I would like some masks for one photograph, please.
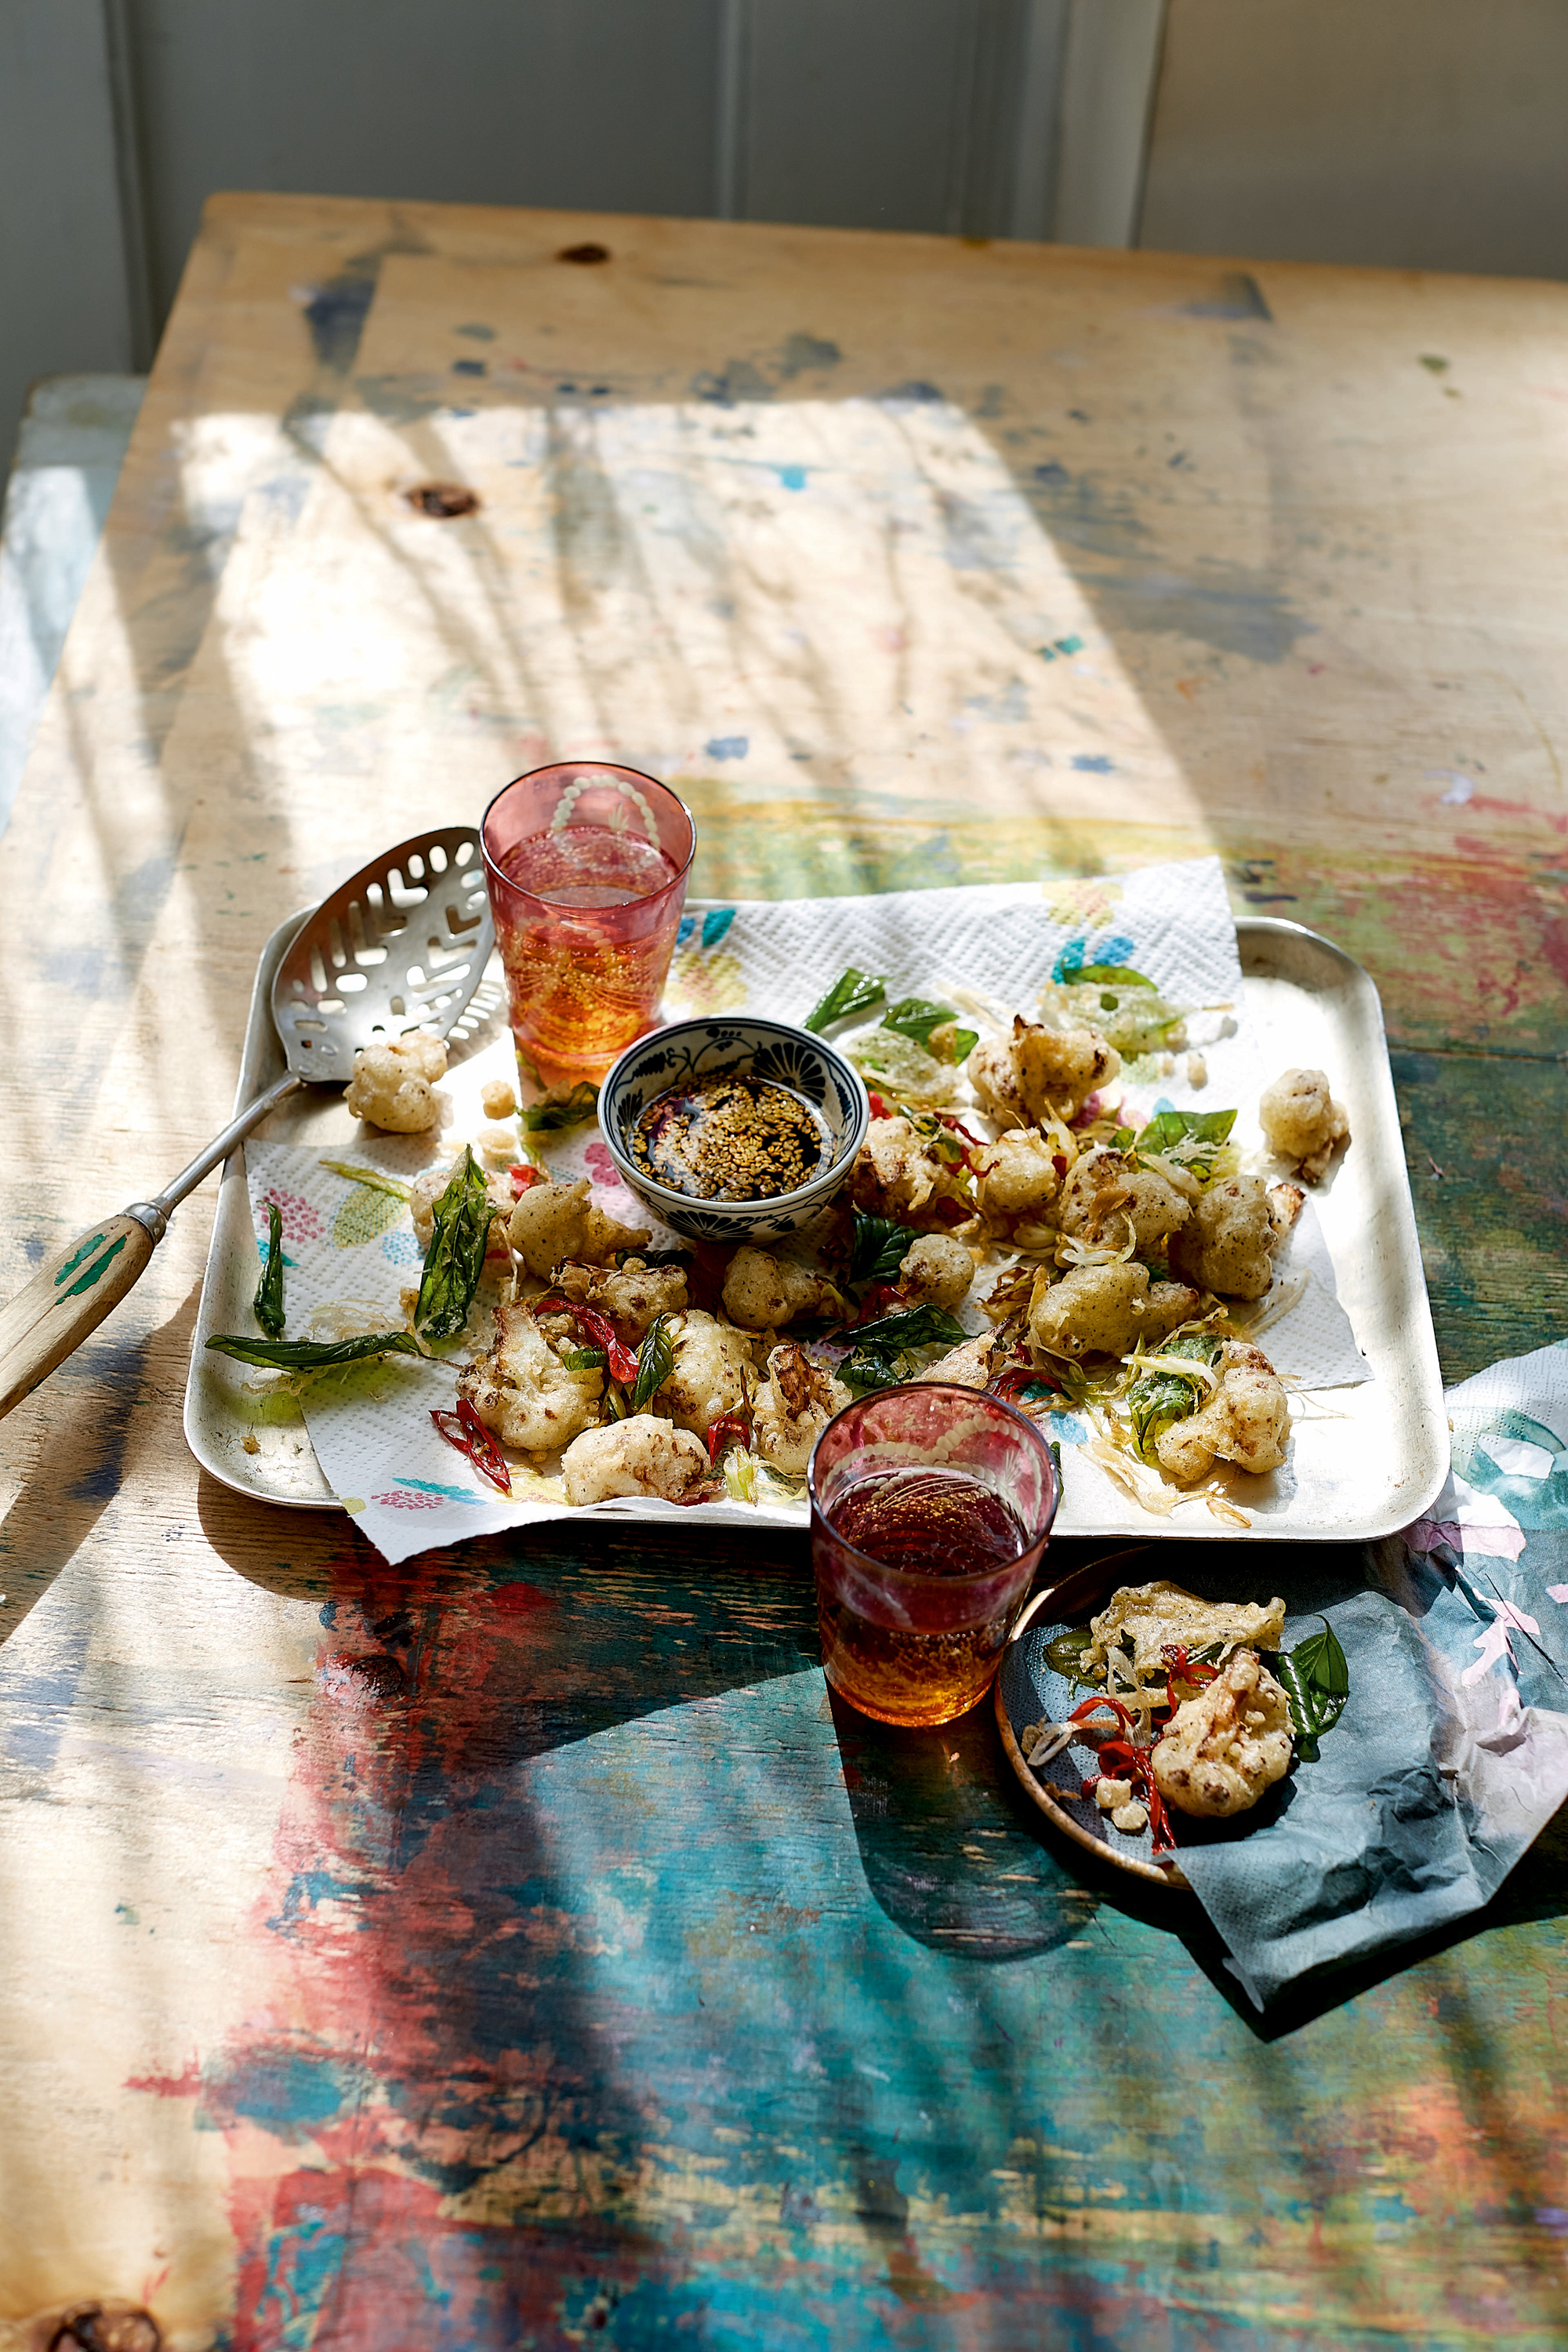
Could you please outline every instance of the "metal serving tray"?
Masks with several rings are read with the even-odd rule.
[[[1353,1144],[1315,1198],[1342,1300],[1374,1377],[1361,1386],[1319,1392],[1310,1412],[1295,1422],[1290,1468],[1269,1481],[1270,1498],[1250,1510],[1250,1526],[1235,1528],[1194,1507],[1163,1518],[1128,1503],[1076,1496],[1070,1451],[1058,1533],[1068,1536],[1348,1541],[1377,1539],[1418,1518],[1440,1489],[1448,1465],[1447,1423],[1379,1000],[1370,976],[1339,948],[1300,926],[1273,919],[1241,919],[1237,927],[1248,1010],[1268,1067],[1325,1066],[1349,1112]],[[205,1351],[210,1333],[247,1328],[258,1265],[241,1149],[223,1174],[195,1328],[183,1421],[187,1442],[200,1465],[229,1487],[268,1502],[300,1508],[341,1508],[322,1475],[297,1406],[279,1401],[287,1418],[260,1422],[239,1368]],[[300,918],[292,919],[268,939],[258,968],[237,1095],[237,1108],[284,1070],[268,1008],[274,971]],[[336,1091],[312,1090],[289,1098],[258,1132],[269,1139],[344,1150],[357,1128]],[[498,969],[476,1003],[481,1024],[454,1060],[481,1050],[504,1026]]]

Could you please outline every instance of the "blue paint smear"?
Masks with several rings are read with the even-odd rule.
[[[678,928],[677,938],[677,947],[684,946],[691,937],[696,928],[696,918],[691,916],[683,916]]]
[[[460,336],[480,341],[493,341],[496,338],[496,331],[489,325],[479,322],[470,322],[458,326],[454,331]]]
[[[700,946],[705,950],[714,947],[725,937],[734,919],[735,908],[730,908],[711,911],[703,918]]]
[[[462,358],[452,362],[451,372],[470,377],[482,377],[488,374],[488,362],[480,359]]]
[[[363,262],[317,287],[303,313],[312,339],[319,363],[342,374],[352,365],[356,355],[363,323],[376,289],[375,265]]]
[[[1058,461],[1053,460],[1037,465],[1033,469],[1034,478],[1039,482],[1055,486],[1065,486],[1071,478],[1068,468]]]
[[[334,1599],[323,1604],[319,1612],[319,1620],[323,1628],[331,1629],[335,1623],[338,1612],[338,1603]]]
[[[719,761],[745,759],[749,751],[749,737],[742,735],[710,738],[705,746],[706,756]]]
[[[294,2053],[255,2053],[240,2060],[223,2084],[227,2106],[284,2137],[300,2137],[310,2126],[328,2121],[338,2116],[350,2094],[332,2068],[319,2059]]]
[[[1073,757],[1071,766],[1075,771],[1100,774],[1106,774],[1113,772],[1114,763],[1108,756],[1079,754]]]
[[[888,401],[927,403],[940,402],[944,397],[939,387],[925,380],[911,380],[887,392],[881,396]]]

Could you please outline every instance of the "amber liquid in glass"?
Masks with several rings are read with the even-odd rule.
[[[681,914],[678,898],[662,919],[652,916],[645,902],[678,879],[680,868],[655,845],[604,826],[582,825],[541,832],[516,844],[497,860],[502,875],[544,905],[498,921],[498,937],[514,1004],[528,1007],[512,1024],[521,1051],[546,1071],[602,1073],[653,1019]]]
[[[1011,1612],[1004,1611],[983,1624],[954,1626],[942,1622],[942,1606],[934,1596],[924,1625],[918,1595],[910,1604],[909,1627],[876,1623],[822,1591],[819,1607],[824,1657],[830,1679],[864,1711],[888,1721],[939,1723],[962,1713],[989,1687],[1005,1643]],[[835,1502],[827,1517],[834,1530],[861,1551],[908,1575],[944,1580],[993,1573],[1027,1549],[1027,1533],[1003,1496],[962,1471],[926,1467],[873,1472]]]

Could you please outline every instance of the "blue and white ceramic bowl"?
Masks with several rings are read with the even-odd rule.
[[[742,1014],[729,1018],[699,1018],[675,1023],[636,1042],[616,1061],[602,1086],[597,1114],[606,1144],[623,1181],[660,1222],[687,1236],[729,1245],[778,1239],[796,1232],[817,1217],[847,1181],[869,1123],[869,1103],[860,1076],[834,1046],[801,1029],[760,1016]],[[827,1163],[809,1182],[787,1193],[759,1201],[698,1200],[653,1181],[631,1160],[628,1140],[644,1108],[669,1089],[711,1077],[751,1073],[790,1088],[811,1103],[824,1117],[833,1145]]]

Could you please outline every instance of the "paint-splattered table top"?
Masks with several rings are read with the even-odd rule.
[[[208,209],[0,862],[5,1290],[47,1243],[173,1171],[226,1115],[254,958],[267,931],[378,845],[555,753],[609,753],[671,778],[698,811],[704,893],[767,895],[1093,870],[1218,847],[1242,908],[1297,914],[1359,953],[1384,991],[1445,1363],[1456,1374],[1564,1329],[1567,675],[1568,288],[742,226],[229,197]],[[149,2301],[179,2346],[786,2345],[1549,2345],[1563,2308],[1563,1843],[1544,1841],[1479,1931],[1258,2030],[1204,1939],[1080,1879],[1016,1802],[984,1717],[910,1741],[828,1709],[800,1544],[570,1530],[386,1571],[343,1523],[268,1512],[197,1476],[178,1412],[209,1209],[195,1202],[120,1316],[1,1428],[0,2317],[103,2293]]]

